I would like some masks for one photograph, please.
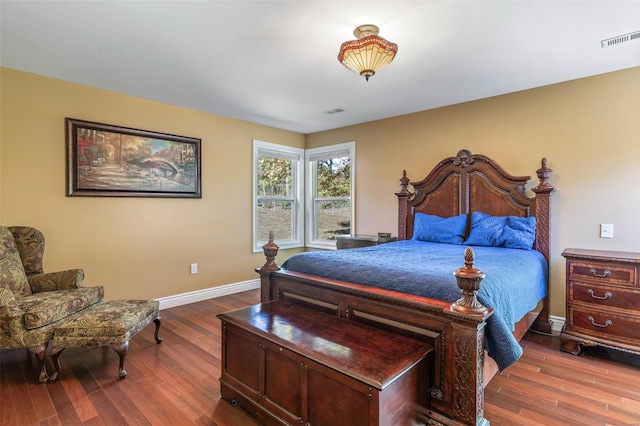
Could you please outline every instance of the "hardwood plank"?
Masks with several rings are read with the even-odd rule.
[[[64,388],[58,383],[51,386],[47,386],[47,390],[56,409],[57,417],[62,424],[67,425],[79,425],[83,423],[73,407],[73,404],[69,397],[64,390]]]
[[[255,426],[260,424],[252,418],[243,413],[242,411],[232,406],[226,401],[219,399],[211,416],[212,424],[218,426]]]
[[[489,407],[485,407],[485,417],[491,419],[491,425],[507,425],[530,426],[540,426],[541,422],[522,418],[520,415],[496,405],[493,405]]]
[[[94,351],[101,349],[97,348],[68,348],[63,352],[59,359],[61,366],[60,380],[62,380],[68,375],[73,375],[79,382],[87,394],[100,389],[100,385],[95,380],[91,373],[91,369],[95,368],[99,365],[94,362],[88,363],[94,360],[88,356]]]
[[[153,383],[153,379],[147,379],[136,382],[124,379],[118,383],[122,388],[125,393],[133,403],[142,413],[149,422],[153,425],[167,424],[168,425],[185,423],[188,419],[188,413],[179,405],[177,405],[163,394],[157,391],[157,385]],[[164,407],[171,407],[171,410],[162,409]]]
[[[62,424],[58,416],[54,416],[56,417],[51,417],[43,420],[38,423],[41,426],[62,426]]]
[[[103,418],[98,416],[87,420],[82,423],[86,426],[110,426],[102,419]]]
[[[634,394],[635,384],[628,385],[624,382],[618,382],[604,387],[599,384],[608,382],[608,374],[613,370],[619,374],[626,371],[627,382],[630,374],[637,373],[632,364],[617,363],[612,365],[606,360],[584,356],[575,356],[558,351],[558,337],[542,337],[529,333],[526,337],[523,345],[525,353],[519,361],[489,383],[485,403],[488,419],[496,424],[489,415],[494,405],[503,407],[507,394],[520,400],[522,409],[517,419],[524,418],[539,422],[544,425],[557,423],[567,425],[596,424],[600,425],[629,424],[638,424],[640,417],[635,412],[635,401],[631,404],[621,404],[624,399],[623,395]],[[556,406],[543,409],[537,405],[540,399],[551,401],[556,400]],[[514,424],[515,419],[511,419],[511,423],[496,423],[499,424]],[[494,389],[500,391],[495,395]]]
[[[97,421],[96,417],[99,416],[103,422],[109,425],[126,424],[123,414],[115,404],[110,399],[102,389],[88,394],[88,397],[97,410],[97,416],[92,418],[88,419],[95,423]]]
[[[494,402],[490,409],[485,410],[492,413],[492,409],[499,413],[502,413],[502,416],[506,416],[509,418],[514,418],[517,416],[519,416],[522,406],[519,402],[512,400],[508,398],[504,398],[500,393],[501,387],[497,391],[492,389],[485,391],[485,398],[495,401]],[[484,415],[488,415],[486,411]]]
[[[58,382],[62,387],[73,403],[73,405],[79,417],[83,422],[99,415],[97,410],[93,404],[92,399],[88,396],[94,394],[87,394],[82,386],[79,382],[71,380],[72,381],[62,381]],[[58,384],[52,384],[51,389],[56,385]]]
[[[31,395],[25,380],[24,369],[12,368],[5,367],[0,360],[0,401],[12,400],[17,401],[5,410],[0,411],[0,424],[34,424],[37,420],[36,413],[31,408]],[[7,384],[12,382],[12,385]]]
[[[561,415],[558,413],[546,413],[534,411],[530,411],[529,409],[523,409],[521,413],[521,418],[536,422],[540,425],[551,426],[583,425],[604,425],[604,423],[597,422],[593,423],[588,417],[586,423],[583,418],[578,418],[579,413],[576,413],[576,417],[572,416],[570,412],[568,415]]]
[[[609,410],[612,404],[586,396],[579,392],[575,392],[571,389],[567,389],[561,384],[555,387],[552,378],[548,377],[545,385],[541,386],[538,382],[519,377],[511,376],[507,383],[502,385],[500,389],[500,395],[514,394],[516,398],[521,398],[521,402],[526,403],[529,408],[535,407],[537,412],[546,411],[549,418],[559,415],[561,420],[566,417],[565,411],[569,410],[577,420],[582,417],[583,424],[592,424],[591,421],[595,421],[595,424],[605,424],[628,421],[629,416],[619,415]],[[553,406],[547,407],[535,405],[538,400],[548,401]],[[499,383],[503,378],[495,378]]]
[[[56,415],[56,409],[48,391],[47,386],[42,385],[34,386],[29,385],[29,391],[31,398],[30,398],[33,405],[33,409],[37,419],[42,420]],[[31,381],[27,382],[31,384]]]

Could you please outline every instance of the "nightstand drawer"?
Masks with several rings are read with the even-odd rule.
[[[640,291],[632,289],[628,289],[612,286],[604,286],[580,282],[570,281],[569,298],[568,303],[582,303],[591,305],[597,310],[602,307],[613,309],[629,310],[631,314],[637,314],[640,307]]]
[[[579,261],[570,261],[568,264],[568,275],[570,279],[586,279],[603,283],[632,286],[636,286],[637,270],[635,266],[631,265],[630,266],[611,263],[583,262]]]
[[[569,330],[572,332],[583,333],[592,337],[615,341],[631,345],[637,345],[638,340],[640,340],[640,317],[630,317],[622,315],[617,315],[599,311],[574,307],[569,307],[568,317],[567,318]]]

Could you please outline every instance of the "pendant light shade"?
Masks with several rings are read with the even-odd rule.
[[[392,62],[398,50],[398,46],[378,36],[379,30],[377,26],[373,25],[363,25],[358,27],[353,31],[358,40],[348,41],[342,44],[339,52],[338,59],[344,66],[364,76],[367,81],[376,73]]]

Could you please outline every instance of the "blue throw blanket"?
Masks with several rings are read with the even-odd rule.
[[[408,240],[369,247],[348,250],[307,252],[292,256],[283,265],[287,270],[301,272],[351,282],[452,302],[462,297],[453,272],[464,265],[464,251],[467,246]],[[514,329],[514,324],[535,307],[546,294],[547,264],[542,254],[534,250],[526,250],[490,247],[473,247],[475,254],[475,267],[486,274],[477,297],[483,305],[494,309],[493,315],[487,320],[485,345],[489,354],[497,363],[501,371],[519,359],[522,354],[522,348],[511,333]]]

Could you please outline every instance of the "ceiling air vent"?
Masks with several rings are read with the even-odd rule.
[[[640,31],[637,31],[630,33],[603,40],[601,42],[601,47],[610,47],[622,43],[626,42],[640,39]]]
[[[334,108],[336,109],[327,110],[329,111],[324,111],[325,114],[329,114],[329,115],[337,113],[344,112],[344,110],[340,108]]]

